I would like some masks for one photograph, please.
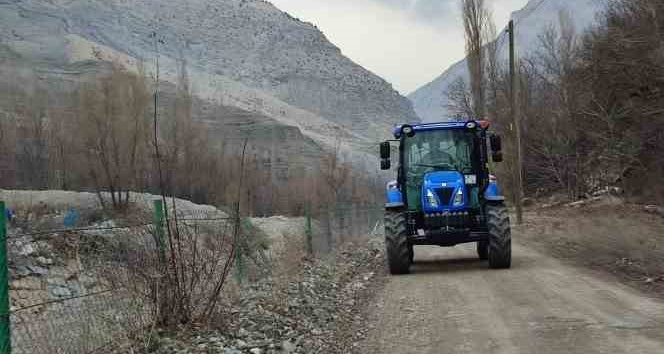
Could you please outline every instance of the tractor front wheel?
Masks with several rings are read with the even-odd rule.
[[[408,243],[408,236],[406,224],[406,219],[403,213],[395,211],[386,211],[385,216],[385,236],[387,256],[388,266],[391,274],[405,274],[409,273],[411,258],[410,247]]]
[[[503,205],[487,205],[486,210],[488,232],[489,232],[488,258],[490,267],[495,269],[506,268],[510,268],[511,264],[511,236],[510,223],[507,208]]]

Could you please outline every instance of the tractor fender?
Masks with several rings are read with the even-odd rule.
[[[399,206],[397,207],[403,206],[403,197],[401,191],[399,190],[397,181],[390,181],[386,187],[386,208],[391,208],[387,206],[395,204]]]
[[[494,195],[489,196],[485,195],[485,200],[491,203],[501,203],[505,201],[505,197],[503,196],[492,196]]]
[[[498,187],[497,183],[495,181],[491,181],[484,193],[484,199],[490,204],[503,204],[505,200],[505,197],[499,194],[500,193]]]
[[[491,180],[486,189],[484,193],[484,197],[488,200],[489,198],[494,197],[500,196],[500,191],[497,183],[495,180]]]
[[[387,202],[389,203],[385,203],[385,209],[388,210],[396,210],[401,209],[405,207],[405,204],[402,202]]]

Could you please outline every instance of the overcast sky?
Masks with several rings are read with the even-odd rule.
[[[346,56],[392,83],[400,93],[407,94],[434,79],[452,64],[464,57],[463,29],[460,17],[459,0],[270,0],[274,5],[296,17],[316,25]],[[507,24],[511,12],[524,7],[528,0],[486,0],[493,12],[495,21],[499,31]]]

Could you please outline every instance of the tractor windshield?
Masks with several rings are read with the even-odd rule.
[[[420,203],[419,196],[424,174],[428,172],[440,170],[457,171],[468,174],[473,172],[474,133],[465,129],[448,129],[444,130],[418,131],[413,137],[406,138],[404,142],[404,159],[403,163],[406,175],[406,183],[409,208],[418,208]]]
[[[414,136],[405,140],[405,161],[406,171],[409,173],[413,172],[421,174],[433,170],[455,170],[464,173],[468,173],[472,172],[472,156],[474,144],[474,136],[473,132],[463,129],[449,129],[447,130],[441,130],[423,131],[419,132]]]

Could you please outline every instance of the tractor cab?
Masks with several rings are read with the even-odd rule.
[[[406,273],[413,260],[413,245],[453,246],[461,243],[476,242],[480,258],[489,260],[491,266],[498,268],[509,266],[510,251],[494,249],[492,258],[491,248],[492,216],[494,210],[500,210],[501,217],[508,217],[503,203],[504,198],[498,195],[497,185],[489,170],[489,147],[493,162],[502,162],[501,140],[499,136],[488,134],[489,125],[488,121],[470,121],[404,125],[395,126],[393,133],[398,146],[399,163],[397,169],[397,180],[387,184],[386,223],[386,238],[390,268],[393,273]],[[391,145],[388,141],[381,144],[381,169],[386,170],[391,169]],[[505,243],[503,229],[501,233],[501,246]]]

